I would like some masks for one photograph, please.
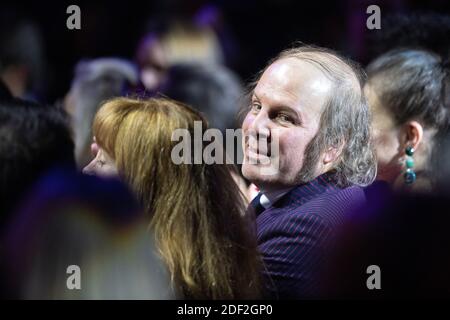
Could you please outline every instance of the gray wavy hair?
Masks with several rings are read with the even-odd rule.
[[[99,58],[97,59],[80,61],[76,66],[75,71],[75,75],[70,91],[73,98],[74,108],[74,115],[73,124],[75,136],[75,154],[78,166],[82,168],[91,160],[90,147],[92,139],[92,123],[95,115],[103,102],[114,97],[123,96],[126,83],[135,84],[138,82],[138,75],[136,67],[131,63],[126,60],[115,58]]]
[[[331,177],[337,185],[344,187],[352,185],[367,186],[375,180],[376,174],[376,158],[371,139],[370,130],[371,117],[366,99],[363,90],[365,75],[364,71],[355,63],[332,50],[315,46],[301,44],[283,51],[264,68],[257,76],[257,80],[251,84],[250,91],[251,94],[263,72],[276,61],[287,58],[296,58],[311,63],[317,67],[331,80],[334,85],[322,111],[318,133],[308,145],[305,151],[305,162],[298,176],[299,183],[313,180],[316,175],[316,168],[321,155],[330,148],[335,148],[338,152],[338,157],[333,166],[334,173]]]

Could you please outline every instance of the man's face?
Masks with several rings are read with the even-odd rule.
[[[251,108],[243,123],[243,137],[244,159],[242,169],[243,175],[263,190],[283,188],[296,185],[298,181],[298,175],[303,166],[305,157],[305,149],[318,131],[322,109],[332,87],[332,82],[313,64],[294,58],[285,58],[275,62],[264,72],[255,89],[252,97]],[[270,153],[269,150],[274,150],[272,145],[278,142],[278,150],[277,154]],[[272,167],[272,174],[267,174],[267,167]],[[272,161],[267,164],[268,155]],[[261,141],[266,142],[261,147]]]

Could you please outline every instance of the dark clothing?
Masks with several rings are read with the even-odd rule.
[[[263,257],[265,265],[264,277],[269,295],[273,298],[307,298],[320,296],[319,281],[316,276],[321,269],[325,267],[329,248],[337,229],[351,213],[363,206],[365,202],[365,196],[362,188],[355,186],[340,189],[333,181],[330,174],[324,174],[308,183],[297,186],[257,216],[257,233],[258,245]]]

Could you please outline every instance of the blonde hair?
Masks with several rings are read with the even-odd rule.
[[[231,175],[229,165],[185,164],[176,165],[171,159],[172,148],[179,142],[171,141],[172,132],[176,129],[184,128],[189,130],[193,136],[194,121],[202,121],[206,127],[206,121],[201,115],[186,105],[167,99],[138,100],[126,98],[116,98],[105,103],[95,117],[93,131],[99,145],[105,149],[115,160],[119,173],[136,194],[149,217],[161,255],[171,273],[172,281],[176,291],[184,298],[216,299],[257,298],[259,290],[259,258],[257,254],[256,241],[244,216],[245,208],[242,197]]]
[[[165,54],[170,64],[200,62],[208,64],[219,64],[223,62],[223,58],[221,50],[220,44],[214,32],[208,28],[203,28],[188,24],[176,23],[165,33],[161,37],[160,41]]]

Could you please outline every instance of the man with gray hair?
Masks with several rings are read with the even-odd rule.
[[[92,141],[91,127],[95,115],[103,101],[126,94],[126,89],[127,85],[135,85],[138,81],[138,75],[136,67],[126,60],[115,58],[100,58],[92,60],[83,60],[78,63],[75,69],[75,76],[70,91],[65,100],[65,108],[71,116],[75,143],[75,156],[78,168],[82,168],[88,164],[91,160],[91,153],[90,148]]]
[[[328,251],[339,225],[353,212],[361,207],[366,201],[362,187],[372,184],[376,174],[376,164],[370,141],[370,121],[368,108],[362,89],[363,73],[356,65],[328,49],[302,45],[282,52],[261,72],[250,93],[251,98],[242,127],[243,133],[244,160],[242,169],[243,175],[259,188],[260,193],[252,202],[250,208],[256,214],[258,244],[265,264],[263,275],[268,293],[271,297],[284,298],[298,298],[321,297],[320,284],[317,274],[326,266],[327,257],[332,253]]]

